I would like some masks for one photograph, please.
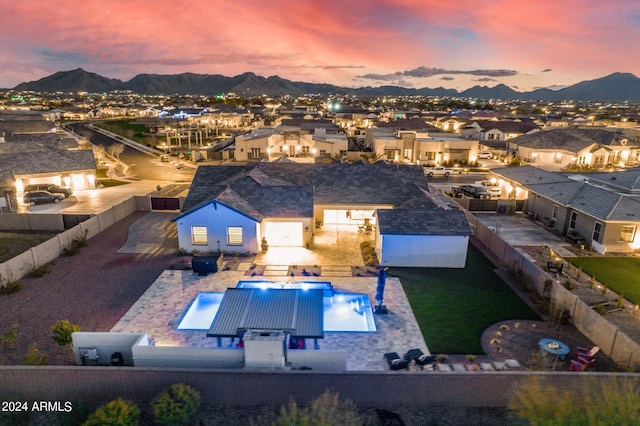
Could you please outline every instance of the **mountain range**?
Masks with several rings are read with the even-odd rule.
[[[244,97],[259,96],[265,94],[270,96],[287,95],[299,96],[305,94],[351,94],[363,97],[392,96],[427,96],[536,101],[555,101],[572,100],[579,101],[640,102],[640,79],[633,74],[619,72],[600,78],[583,82],[558,90],[542,89],[526,92],[518,92],[503,84],[499,84],[493,87],[475,86],[459,93],[456,89],[434,88],[405,88],[397,86],[389,86],[350,88],[332,85],[290,81],[276,76],[264,77],[248,72],[232,77],[215,74],[204,74],[186,73],[170,75],[140,74],[125,82],[118,79],[111,79],[79,68],[74,70],[58,72],[38,80],[19,84],[12,89],[16,91],[55,92],[79,92],[102,93],[118,90],[129,90],[140,95],[202,95],[209,96],[225,93],[233,93]]]

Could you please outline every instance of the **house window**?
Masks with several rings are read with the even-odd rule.
[[[552,218],[556,220],[557,220],[558,212],[558,205],[556,205],[554,204],[552,212]]]
[[[251,148],[251,154],[252,158],[260,158],[261,153],[261,149],[259,148]]]
[[[576,212],[572,212],[570,217],[570,221],[569,228],[571,229],[575,229],[577,217],[577,213]]]
[[[326,150],[322,149],[320,149],[319,152],[319,154],[323,156],[326,155]]]
[[[227,244],[230,245],[242,245],[243,243],[243,231],[242,227],[228,227],[227,230]]]
[[[435,161],[436,157],[436,152],[425,152],[426,160],[429,161]]]
[[[302,146],[302,153],[307,154],[310,152],[310,147],[308,146]]]
[[[291,145],[289,148],[289,155],[291,156],[295,156],[296,152],[296,145]]]
[[[621,241],[628,242],[632,242],[634,239],[636,228],[635,226],[622,226],[621,230],[620,239]]]
[[[192,244],[197,245],[207,245],[208,243],[207,227],[199,226],[194,226],[191,228],[192,234]]]
[[[598,222],[596,222],[594,226],[593,235],[593,240],[600,242],[600,238],[602,229],[602,224]]]
[[[395,160],[396,151],[391,149],[387,149],[386,151],[385,149],[385,155],[387,160],[391,160],[391,161]]]

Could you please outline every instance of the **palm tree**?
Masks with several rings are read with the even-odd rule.
[[[360,154],[360,158],[365,161],[371,164],[373,164],[379,161],[383,158],[383,154],[378,154],[374,152],[364,152]]]

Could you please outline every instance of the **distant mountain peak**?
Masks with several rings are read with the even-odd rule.
[[[287,95],[295,96],[309,93],[330,94],[351,94],[369,97],[389,95],[436,96],[463,97],[483,99],[528,100],[541,100],[556,101],[565,100],[588,101],[621,101],[640,102],[640,79],[630,72],[616,72],[601,78],[582,82],[554,91],[545,88],[527,92],[519,92],[503,84],[498,84],[494,87],[476,86],[460,92],[453,89],[435,88],[424,88],[418,89],[389,86],[349,88],[326,84],[294,82],[275,75],[266,78],[249,71],[233,77],[216,74],[198,74],[189,72],[169,75],[147,74],[139,74],[126,82],[116,79],[107,78],[80,68],[68,71],[60,71],[39,80],[19,84],[12,90],[21,91],[52,92],[86,92],[101,93],[116,90],[130,90],[141,95],[174,94],[213,95],[232,92],[247,97],[266,94],[270,96]]]

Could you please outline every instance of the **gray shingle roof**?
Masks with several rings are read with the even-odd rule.
[[[38,151],[32,151],[21,154],[0,154],[0,170],[11,170],[17,175],[68,172],[77,171],[94,170],[96,166],[94,154],[92,150],[70,150],[43,149]]]
[[[183,207],[185,213],[211,200],[213,186],[229,186],[238,194],[252,204],[264,200],[264,204],[253,206],[258,210],[266,212],[268,199],[254,195],[270,187],[282,187],[270,193],[276,202],[288,203],[289,208],[295,203],[300,203],[302,211],[309,208],[304,202],[304,197],[310,197],[312,204],[338,205],[351,204],[396,206],[416,198],[425,198],[423,191],[429,191],[421,166],[408,166],[396,167],[380,161],[374,165],[364,164],[346,164],[340,163],[326,164],[270,163],[262,162],[248,165],[244,167],[232,166],[200,166],[195,175],[188,195]],[[435,202],[427,202],[435,209]],[[272,210],[278,207],[272,202]]]
[[[497,174],[513,181],[518,182],[523,185],[545,183],[565,182],[571,180],[558,172],[551,172],[535,167],[526,165],[528,166],[514,167],[504,167],[492,169],[491,172]]]
[[[589,173],[582,175],[590,180],[591,182],[601,184],[612,188],[616,190],[633,193],[640,193],[640,168],[633,168],[627,170],[615,172]]]
[[[435,235],[466,236],[473,235],[464,211],[460,210],[447,210],[449,211],[437,210],[428,211],[420,209],[418,210],[396,209],[377,209],[378,224],[381,234],[390,235]]]

